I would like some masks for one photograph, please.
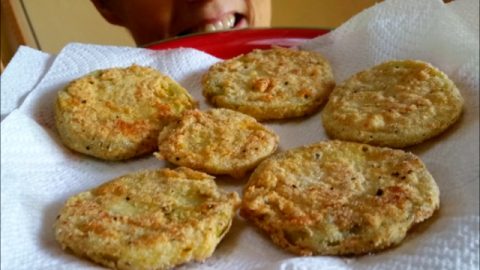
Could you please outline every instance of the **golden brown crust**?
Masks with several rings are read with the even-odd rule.
[[[73,150],[102,159],[111,160],[121,160],[153,152],[157,146],[157,139],[160,129],[170,120],[177,117],[185,110],[196,108],[196,104],[186,90],[168,77],[151,68],[134,65],[127,68],[115,68],[97,71],[73,81],[59,92],[55,105],[55,117],[57,129],[64,144]]]
[[[185,112],[178,121],[173,122],[162,130],[159,137],[159,148],[157,156],[175,164],[207,172],[213,174],[228,174],[238,178],[242,177],[247,171],[252,169],[261,161],[277,150],[279,139],[277,135],[258,122],[253,117],[227,109],[211,109],[204,112],[193,110]]]
[[[252,116],[259,120],[282,119],[307,115],[317,111],[319,107],[326,99],[335,85],[330,65],[319,53],[302,51],[278,47],[267,50],[257,50],[214,65],[209,70],[203,77],[203,94],[214,106],[227,108],[239,111]]]
[[[439,190],[434,180],[420,159],[412,154],[393,149],[376,147],[364,144],[338,141],[326,141],[277,154],[263,161],[254,172],[245,188],[241,209],[241,215],[252,221],[269,235],[276,244],[296,254],[305,255],[319,254],[332,255],[362,254],[383,249],[401,242],[412,225],[429,218],[439,206]]]
[[[178,168],[175,170],[165,169],[154,171],[143,171],[123,176],[103,184],[95,189],[71,197],[60,212],[55,224],[55,237],[64,249],[69,249],[79,256],[83,256],[103,265],[115,269],[166,269],[190,261],[202,261],[211,256],[216,246],[228,231],[240,200],[236,193],[226,193],[219,190],[211,176],[185,168]]]
[[[424,62],[411,60],[390,61],[358,73],[336,87],[332,93],[322,113],[323,124],[328,135],[336,139],[361,142],[375,145],[399,148],[417,144],[442,132],[456,121],[460,117],[464,101],[459,91],[452,81],[443,73],[429,64]]]

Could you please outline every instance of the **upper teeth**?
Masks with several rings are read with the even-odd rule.
[[[230,29],[234,27],[235,21],[235,17],[233,14],[229,14],[225,16],[220,20],[205,25],[199,29],[200,31],[209,32],[221,30]]]

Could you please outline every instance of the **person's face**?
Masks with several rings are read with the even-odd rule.
[[[270,25],[271,13],[271,0],[133,0],[92,0],[97,8],[104,17],[111,23],[126,27],[130,32],[138,45],[149,43],[170,37],[198,32],[213,31],[247,27],[261,27]]]

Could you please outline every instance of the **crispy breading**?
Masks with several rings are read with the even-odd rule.
[[[243,177],[247,171],[251,170],[261,161],[276,151],[280,139],[275,133],[256,121],[253,117],[228,109],[211,109],[204,112],[197,110],[186,111],[178,120],[165,127],[159,135],[159,149],[156,156],[161,159],[165,159],[172,163],[215,174],[228,174],[238,178]]]
[[[254,172],[245,188],[241,209],[241,214],[266,232],[276,244],[294,253],[302,255],[339,255],[362,254],[377,251],[400,243],[414,224],[421,222],[430,217],[439,206],[439,188],[421,160],[414,155],[403,151],[350,142],[336,141],[324,141],[277,154],[263,161]]]
[[[336,139],[361,142],[379,146],[386,146],[400,148],[420,143],[441,133],[456,121],[460,117],[464,101],[459,91],[453,82],[442,72],[428,63],[412,60],[398,60],[384,63],[356,74],[335,88],[322,112],[323,125],[328,135]]]
[[[126,68],[114,68],[96,71],[71,82],[63,89],[59,91],[55,106],[55,117],[57,129],[64,144],[75,151],[106,160],[123,160],[156,151],[158,133],[168,121],[179,116],[185,110],[196,108],[196,103],[185,89],[170,78],[151,68],[134,65]]]
[[[282,119],[307,115],[316,112],[329,95],[335,84],[331,68],[329,64],[319,53],[296,50],[278,47],[266,50],[255,50],[249,53],[213,65],[203,77],[203,94],[214,106],[227,108],[239,111],[252,116],[259,120]]]
[[[211,256],[217,245],[229,230],[240,201],[237,192],[227,193],[218,189],[212,176],[186,168],[178,168],[174,170],[164,169],[153,171],[142,171],[122,176],[89,191],[83,192],[68,199],[57,218],[55,225],[55,235],[62,248],[71,250],[77,255],[88,258],[100,264],[115,269],[166,269],[190,261],[202,261]]]

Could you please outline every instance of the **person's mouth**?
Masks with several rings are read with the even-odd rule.
[[[236,13],[229,13],[215,20],[211,20],[205,23],[194,28],[189,29],[185,31],[183,31],[178,35],[182,35],[195,33],[208,32],[219,31],[223,30],[236,29],[248,27],[248,23],[246,19],[243,15]]]

